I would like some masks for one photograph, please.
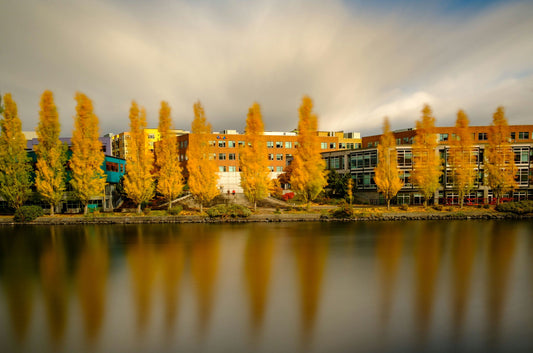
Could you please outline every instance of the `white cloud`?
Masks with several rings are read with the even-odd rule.
[[[170,101],[176,126],[189,129],[194,101],[200,98],[215,129],[232,128],[243,129],[247,108],[256,100],[262,104],[266,128],[270,130],[289,130],[297,125],[297,108],[304,93],[314,98],[322,129],[376,132],[380,130],[383,116],[388,114],[394,129],[412,127],[424,102],[432,104],[439,125],[453,124],[457,108],[465,109],[475,124],[488,124],[496,105],[505,104],[511,123],[531,123],[531,97],[533,86],[533,45],[531,41],[533,7],[532,3],[517,3],[491,8],[473,15],[458,17],[411,13],[402,17],[361,7],[347,7],[341,2],[268,1],[187,2],[132,3],[24,1],[0,3],[0,90],[13,92],[26,130],[37,125],[38,98],[44,89],[49,88],[55,92],[65,136],[70,134],[74,109],[74,91],[81,90],[93,99],[103,130],[118,132],[128,129],[128,108],[132,98],[148,109],[150,126],[156,126],[159,101],[163,99]]]

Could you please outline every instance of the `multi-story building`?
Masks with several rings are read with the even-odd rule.
[[[129,153],[128,149],[130,136],[130,132],[124,132],[112,136],[112,144],[113,156],[120,158],[127,159],[128,153]],[[147,137],[149,148],[153,153],[154,149],[155,143],[161,139],[161,136],[157,128],[148,128],[143,130]],[[169,131],[173,135],[178,136],[189,133],[189,131],[178,129],[173,129]]]
[[[107,134],[98,138],[102,144],[102,148],[101,148],[105,155],[109,156],[113,156],[112,144],[112,140],[113,134]],[[30,151],[34,151],[37,144],[38,146],[39,141],[36,133],[34,132],[23,131],[27,141],[27,145],[26,150]],[[60,137],[59,139],[62,143],[66,143],[69,146],[71,146],[71,137]]]
[[[222,192],[230,191],[243,192],[240,183],[239,148],[244,147],[247,140],[246,135],[238,133],[236,130],[225,130],[210,134],[209,139],[209,143],[211,158],[216,161],[219,171],[219,180],[218,185]],[[282,173],[288,161],[292,158],[298,143],[298,137],[296,132],[264,132],[263,139],[267,148],[267,155],[271,177],[275,178]],[[318,137],[319,149],[326,151],[333,151],[341,149],[356,148],[360,146],[361,140],[358,133],[345,134],[342,132],[319,132]],[[184,134],[177,137],[178,141],[178,151],[180,160],[185,171],[187,162],[187,152],[189,141],[189,134]]]
[[[374,169],[377,165],[378,160],[377,149],[381,135],[362,137],[362,149],[354,151],[327,152],[322,154],[329,169],[334,169],[341,173],[350,173],[354,180],[354,184],[360,198],[376,203],[380,200],[374,180]],[[509,127],[510,133],[509,139],[515,154],[515,161],[517,168],[516,180],[518,186],[508,197],[518,200],[525,199],[533,199],[533,125],[514,125]],[[419,204],[424,200],[417,187],[410,181],[413,168],[412,145],[416,132],[415,128],[393,131],[396,142],[398,169],[399,175],[405,185],[398,194],[395,202],[402,203]],[[490,132],[490,126],[474,126],[470,128],[473,136],[475,160],[477,164],[476,169],[478,173],[475,188],[466,198],[468,203],[493,202],[493,193],[486,184],[484,170],[484,153]],[[437,127],[435,130],[438,141],[438,147],[436,151],[442,161],[443,173],[441,179],[441,186],[434,197],[442,203],[459,203],[458,196],[454,189],[450,166],[446,163],[449,151],[449,141],[454,137],[455,127]]]

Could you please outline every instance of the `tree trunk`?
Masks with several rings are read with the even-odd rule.
[[[52,203],[50,203],[50,215],[53,216],[54,216],[54,211],[55,205]]]
[[[137,214],[140,214],[141,212],[141,203],[139,203],[137,207]]]
[[[257,202],[255,200],[254,202],[254,212],[256,212],[256,206]]]
[[[169,211],[172,207],[172,198],[170,198],[169,201],[168,209]]]
[[[84,215],[87,215],[88,213],[88,204],[87,202],[84,206]]]
[[[391,211],[390,210],[390,199],[387,199],[387,210]]]
[[[200,203],[200,213],[203,213],[203,205],[204,204]]]
[[[426,197],[424,197],[424,206],[426,209],[428,205],[428,201]]]

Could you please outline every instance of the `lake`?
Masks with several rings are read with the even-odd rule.
[[[413,352],[533,352],[533,221],[407,221],[402,222],[197,224],[173,224],[0,227],[0,352]]]

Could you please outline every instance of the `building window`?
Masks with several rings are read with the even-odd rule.
[[[488,140],[488,136],[487,133],[478,133],[478,140],[483,141]]]
[[[228,169],[229,172],[236,172],[236,166],[229,166]]]
[[[330,149],[335,149],[336,147],[336,143],[330,143]]]
[[[444,134],[439,134],[439,141],[448,141],[448,134],[446,133],[442,133]]]
[[[511,132],[510,135],[511,140],[515,140],[516,138],[516,133],[515,132]]]
[[[401,140],[402,142],[401,138],[396,138],[396,145],[401,145]]]
[[[328,145],[326,142],[322,142],[321,145],[321,149],[327,149]]]
[[[239,141],[238,144],[239,147],[244,147],[245,146],[245,142],[243,141]]]
[[[235,157],[235,153],[229,153],[228,155],[228,159],[230,160],[234,160],[236,159]]]
[[[153,134],[148,134],[148,139],[155,139],[155,135]]]
[[[525,139],[529,139],[529,132],[519,132],[519,137],[517,137],[521,140]]]
[[[267,141],[267,148],[273,148],[274,146],[274,142],[272,141]]]
[[[226,166],[219,166],[219,172],[226,172]]]
[[[270,172],[274,172],[274,167],[273,166],[269,166],[268,168]]]
[[[277,141],[276,144],[276,148],[283,148],[283,142],[279,141]]]
[[[218,147],[226,147],[226,142],[224,141],[218,141]]]
[[[268,154],[268,160],[274,160],[274,154]]]
[[[283,160],[283,154],[276,154],[276,160],[281,161]]]
[[[292,148],[292,142],[288,141],[286,141],[285,144],[285,148]]]
[[[279,166],[276,167],[276,172],[283,172],[283,167]]]
[[[228,147],[230,148],[234,148],[235,146],[235,141],[228,141]]]
[[[216,145],[216,141],[210,141],[208,142],[209,146],[210,147],[215,147]]]
[[[226,154],[224,153],[219,153],[219,155],[218,159],[221,160],[225,160],[226,158]]]

